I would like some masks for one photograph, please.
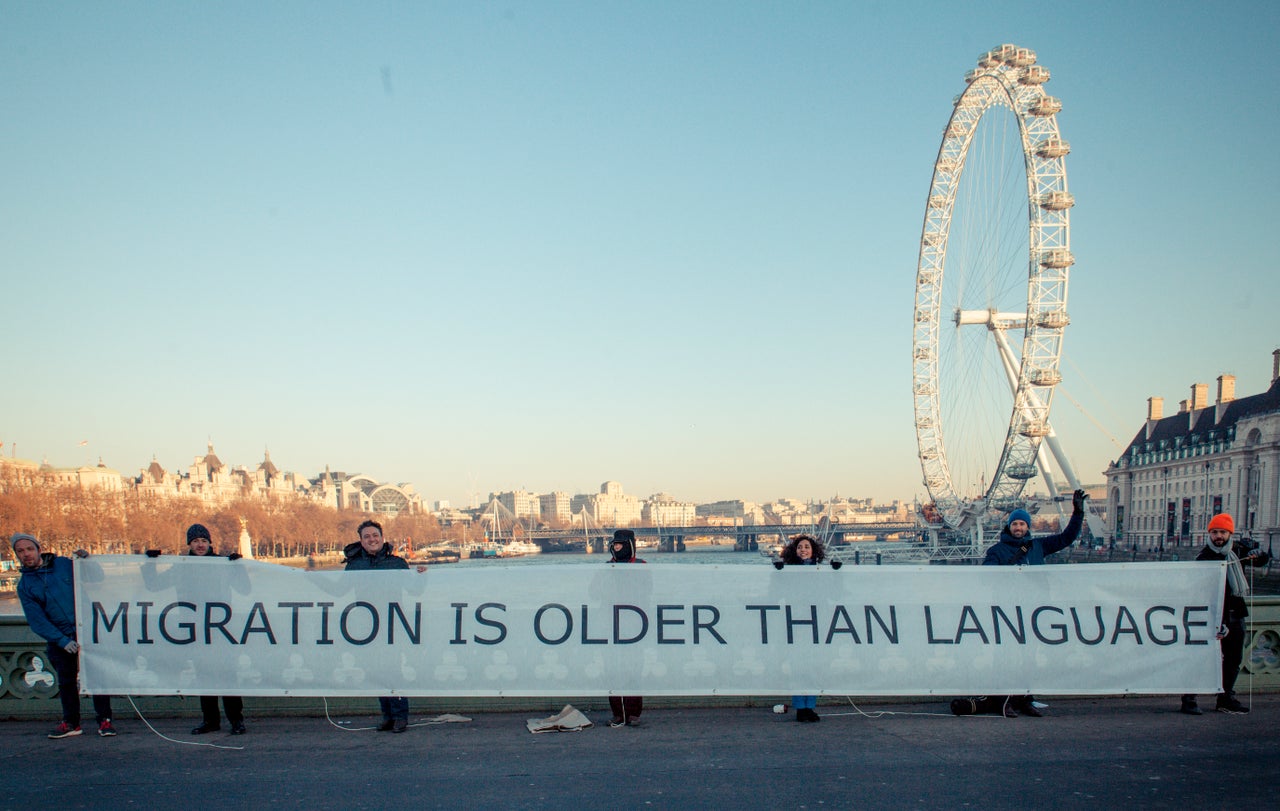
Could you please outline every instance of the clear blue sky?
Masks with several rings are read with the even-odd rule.
[[[1273,2],[1058,3],[428,2],[0,3],[0,269],[6,320],[0,435],[6,453],[67,466],[98,460],[130,474],[152,462],[183,470],[211,438],[224,462],[256,465],[266,447],[280,467],[313,476],[325,466],[414,484],[426,499],[466,504],[471,493],[518,488],[592,493],[609,478],[641,497],[662,489],[686,500],[922,495],[909,390],[913,280],[929,176],[952,99],[980,53],[1005,41],[1036,49],[1063,104],[1075,254],[1062,388],[1123,443],[1141,426],[1147,396],[1162,395],[1173,410],[1195,382],[1234,372],[1242,396],[1269,385],[1280,289],[1272,244],[1280,123],[1280,8]],[[1096,482],[1118,449],[1062,396],[1053,419],[1083,478]]]

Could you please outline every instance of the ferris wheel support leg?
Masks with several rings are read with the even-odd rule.
[[[1042,441],[1037,450],[1037,462],[1049,493],[1059,517],[1060,526],[1065,526],[1066,517],[1063,510],[1057,485],[1053,478],[1052,470],[1046,450],[1046,444]]]
[[[1046,420],[1047,434],[1037,450],[1037,458],[1051,496],[1056,499],[1058,495],[1053,481],[1044,450],[1047,445],[1059,469],[1066,479],[1070,488],[1074,491],[1082,488],[1080,481],[1064,450],[1052,425]],[[1002,361],[1012,390],[1016,397],[1019,364],[1014,357],[1003,330],[993,330]],[[1103,527],[1099,518],[1086,507],[1085,518],[1092,534],[1098,539],[1105,537]],[[1039,405],[1037,396],[1032,392],[1029,397]],[[1059,506],[1059,513],[1062,518],[1062,510]]]
[[[1020,363],[1014,356],[1005,334],[1005,330],[992,327],[993,332],[1012,395],[1017,398]],[[1045,443],[1041,441],[1036,451],[1036,459],[1050,496],[1054,500],[1061,521],[1064,517],[1058,499],[1059,495],[1045,449]],[[1043,406],[1034,392],[1029,392],[1028,396],[1037,408]],[[1062,465],[1061,453],[1055,452],[1055,458],[1058,458],[1060,469],[1069,471],[1069,466]],[[1068,474],[1068,480],[1074,482],[1073,474]],[[1049,435],[1053,436],[1052,427],[1048,425]]]
[[[1056,434],[1050,425],[1050,432],[1045,439],[1058,464],[1069,484],[1073,490],[1083,489],[1079,479],[1066,456]],[[1105,530],[1099,517],[1090,509],[1086,503],[1084,513],[1087,524],[1095,539],[1101,541],[1105,536]]]

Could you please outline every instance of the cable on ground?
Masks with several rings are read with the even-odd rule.
[[[219,744],[203,741],[190,741],[178,740],[165,735],[158,731],[144,716],[134,702],[132,696],[125,696],[139,718],[155,735],[164,740],[174,744],[185,745],[203,746],[220,749],[243,751],[245,747]]]

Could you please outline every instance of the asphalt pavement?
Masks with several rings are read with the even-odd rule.
[[[124,699],[116,699],[118,737],[99,738],[87,723],[83,737],[47,740],[54,721],[0,721],[6,764],[0,771],[0,804],[7,808],[245,808],[276,804],[289,808],[608,809],[964,808],[1003,809],[1171,808],[1274,809],[1280,694],[1241,695],[1253,708],[1248,716],[1214,713],[1212,696],[1202,697],[1203,717],[1181,715],[1176,697],[1049,698],[1045,718],[951,717],[945,702],[820,705],[821,723],[798,723],[767,708],[646,708],[639,727],[610,728],[604,701],[575,705],[597,725],[579,732],[530,734],[524,721],[552,715],[563,706],[549,699],[545,713],[476,712],[462,722],[412,726],[405,734],[375,732],[376,701],[364,717],[248,717],[248,735],[189,735],[193,717],[147,719],[157,731],[147,728]],[[410,722],[422,725],[428,718],[416,712]]]

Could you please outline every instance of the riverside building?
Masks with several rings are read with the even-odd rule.
[[[1265,392],[1240,398],[1235,397],[1235,377],[1226,373],[1217,378],[1217,398],[1210,404],[1207,383],[1193,383],[1189,395],[1173,416],[1163,416],[1163,397],[1149,397],[1146,421],[1120,457],[1106,470],[1108,533],[1113,542],[1141,547],[1199,546],[1211,517],[1224,511],[1233,515],[1239,535],[1255,540],[1268,550],[1280,534],[1280,350],[1275,350],[1273,357],[1271,385]]]

